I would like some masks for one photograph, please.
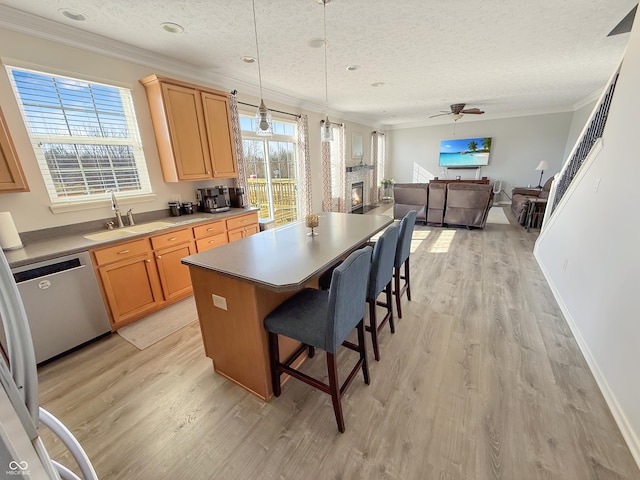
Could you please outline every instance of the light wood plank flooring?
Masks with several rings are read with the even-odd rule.
[[[338,433],[329,397],[299,382],[287,382],[280,397],[266,404],[213,372],[211,361],[205,357],[197,322],[141,352],[115,334],[39,369],[41,403],[67,425],[84,445],[101,479],[447,479],[563,479],[640,479],[640,473],[531,253],[537,233],[517,226],[488,224],[484,230],[451,229],[417,226],[411,259],[413,302],[403,301],[404,318],[397,320],[396,334],[381,334],[381,362],[374,362],[369,346],[371,386],[356,377],[343,401],[347,432]],[[54,457],[71,466],[62,448],[44,431],[44,440]],[[318,355],[305,365],[309,374],[324,375],[324,355]],[[339,357],[350,364],[352,352],[344,351]]]

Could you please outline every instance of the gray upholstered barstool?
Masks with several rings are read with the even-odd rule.
[[[341,404],[341,397],[361,367],[366,385],[369,384],[369,377],[364,336],[364,320],[367,286],[371,262],[372,248],[367,246],[350,254],[333,272],[330,286],[328,291],[307,288],[297,293],[275,309],[265,319],[265,327],[269,334],[269,354],[274,395],[278,397],[281,392],[281,374],[285,373],[331,395],[336,419],[339,431],[344,432],[345,428]],[[329,381],[328,385],[291,367],[292,363],[309,348],[310,352],[316,347],[325,350]],[[338,381],[336,358],[336,352],[340,344],[359,353],[359,359],[341,387]],[[301,341],[302,345],[285,360],[280,362],[278,342],[278,335],[282,335]],[[357,327],[358,345],[347,342],[346,337]]]
[[[417,212],[412,210],[407,213],[400,222],[400,228],[396,251],[394,269],[394,288],[393,293],[396,299],[396,305],[399,318],[402,318],[401,303],[401,297],[406,292],[408,301],[411,300],[409,260],[412,235],[415,225]],[[404,276],[401,272],[404,265]],[[403,285],[401,280],[404,280]]]
[[[392,297],[392,283],[396,250],[400,227],[398,223],[394,223],[384,231],[375,244],[373,252],[367,292],[367,302],[369,306],[369,312],[370,324],[366,328],[371,334],[375,360],[380,360],[378,340],[378,335],[388,321],[391,332],[395,334],[395,328],[393,320]],[[378,325],[377,321],[376,308],[377,304],[387,309],[384,317]],[[384,302],[376,300],[384,290],[386,298]]]

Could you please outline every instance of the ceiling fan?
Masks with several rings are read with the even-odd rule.
[[[432,118],[445,115],[449,115],[456,121],[461,118],[465,114],[484,114],[485,112],[477,108],[472,108],[466,109],[464,108],[466,104],[462,103],[459,103],[450,105],[451,112],[447,112],[443,111],[443,113],[438,114],[430,116],[429,118]]]

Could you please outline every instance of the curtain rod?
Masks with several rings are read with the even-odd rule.
[[[288,112],[272,109],[270,108],[271,111],[296,117],[296,118],[300,118],[302,116],[299,114],[295,114]],[[249,106],[256,108],[259,108],[259,106],[244,102],[242,102],[238,101],[237,103],[242,105]],[[235,96],[237,94],[237,90],[234,90],[230,93]]]

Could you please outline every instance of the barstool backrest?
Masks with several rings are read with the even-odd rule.
[[[366,292],[371,262],[372,248],[367,246],[350,254],[333,272],[329,292],[327,319],[326,340],[327,352],[335,353],[337,349],[363,318],[365,314]]]
[[[386,229],[376,242],[373,252],[368,286],[367,299],[376,298],[391,280],[393,276],[393,270],[400,227],[398,223],[394,223]]]
[[[410,255],[410,251],[411,241],[416,219],[417,214],[415,210],[412,210],[407,213],[400,222],[400,228],[395,258],[395,268],[400,268]]]

